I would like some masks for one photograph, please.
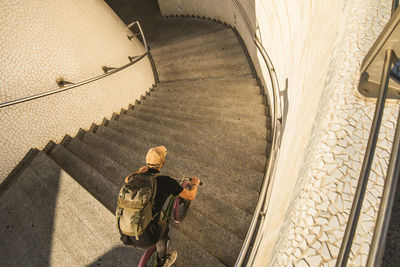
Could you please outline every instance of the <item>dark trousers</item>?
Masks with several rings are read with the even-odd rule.
[[[168,234],[168,226],[166,222],[167,221],[161,221],[161,219],[158,223],[159,231],[159,235],[156,242],[138,242],[134,236],[128,236],[122,233],[121,234],[121,239],[125,245],[129,245],[134,246],[138,248],[145,249],[147,249],[155,245],[160,259],[165,259],[166,255],[166,252],[169,239]],[[139,235],[139,239],[140,241],[140,237]]]

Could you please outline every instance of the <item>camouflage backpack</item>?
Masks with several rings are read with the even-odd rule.
[[[123,185],[119,193],[117,203],[116,216],[118,229],[124,234],[130,236],[135,236],[137,241],[139,236],[143,233],[153,218],[152,213],[157,187],[156,177],[159,175],[155,173],[136,173],[129,176],[128,182]]]

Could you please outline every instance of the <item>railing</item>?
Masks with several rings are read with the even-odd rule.
[[[150,56],[148,47],[146,42],[145,37],[139,22],[135,21],[127,26],[129,29],[135,25],[137,25],[139,32],[131,36],[127,36],[129,40],[135,37],[141,35],[145,49],[145,53],[139,56],[132,57],[128,56],[130,62],[118,68],[103,66],[102,67],[104,74],[76,83],[65,81],[61,78],[56,80],[57,85],[58,84],[59,88],[42,93],[13,100],[1,103],[0,104],[0,108],[2,108],[32,100],[50,95],[69,90],[104,78],[120,71],[129,67],[142,59],[146,56]]]
[[[237,259],[235,266],[242,266],[246,260],[248,263],[253,261],[255,254],[254,248],[252,252],[247,258],[250,243],[259,244],[261,237],[259,233],[256,234],[255,239],[253,237],[255,232],[260,229],[259,225],[262,225],[266,212],[268,199],[266,195],[270,194],[271,187],[270,186],[273,182],[272,178],[275,171],[275,163],[278,157],[281,138],[282,136],[282,128],[281,128],[283,116],[282,106],[280,100],[280,93],[278,79],[272,62],[265,49],[257,36],[250,23],[250,21],[246,13],[243,8],[237,0],[232,0],[236,8],[239,12],[246,25],[248,32],[261,55],[267,67],[270,77],[272,93],[272,104],[273,108],[271,116],[272,120],[273,141],[272,142],[271,154],[263,181],[259,198],[253,217],[244,242],[240,253]]]
[[[390,79],[393,72],[391,67],[399,60],[395,53],[400,54],[400,41],[398,38],[400,30],[400,10],[395,11],[398,5],[398,0],[393,1],[392,17],[377,40],[364,59],[361,69],[362,73],[359,86],[359,92],[368,97],[377,97],[377,103],[362,167],[348,222],[336,264],[337,267],[344,267],[347,263],[361,210],[373,159],[385,104],[387,98],[399,99],[400,93],[398,84]],[[367,266],[380,266],[383,257],[385,241],[395,194],[398,177],[400,173],[400,113],[399,115],[396,130],[381,202],[367,263]],[[377,82],[377,77],[382,64],[384,69],[381,73],[380,83]]]
[[[397,9],[399,5],[399,0],[392,0],[392,10],[391,14],[393,15]]]

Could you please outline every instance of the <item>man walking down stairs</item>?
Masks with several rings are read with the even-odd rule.
[[[75,137],[66,136],[60,144],[50,142],[43,151],[35,151],[31,161],[23,165],[9,186],[0,193],[1,229],[0,250],[0,266],[136,266],[144,251],[122,245],[115,224],[116,199],[123,178],[144,165],[143,156],[149,148],[164,145],[168,148],[168,162],[164,170],[165,175],[201,177],[204,183],[191,207],[183,224],[170,226],[171,248],[178,250],[179,256],[174,266],[233,266],[239,253],[253,214],[264,174],[270,143],[270,121],[266,99],[257,83],[243,47],[233,30],[221,24],[203,19],[191,18],[165,18],[147,36],[160,81],[156,88],[147,93],[141,100],[99,125],[93,125],[88,131],[80,130]]]

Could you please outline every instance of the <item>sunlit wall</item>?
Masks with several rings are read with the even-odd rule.
[[[101,0],[79,1],[48,1],[44,4],[31,0],[24,1],[1,1],[0,10],[0,103],[48,91],[57,88],[56,79],[60,78],[72,82],[79,82],[103,74],[101,66],[118,67],[129,63],[128,56],[136,56],[144,53],[143,45],[137,40],[128,41],[127,34],[131,33],[114,12]],[[31,147],[43,148],[49,140],[60,141],[65,134],[75,135],[80,127],[88,129],[92,123],[100,123],[104,117],[110,117],[112,113],[126,107],[152,86],[154,80],[150,64],[146,57],[137,64],[116,74],[95,82],[64,92],[0,109],[0,183]]]

